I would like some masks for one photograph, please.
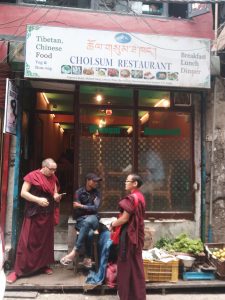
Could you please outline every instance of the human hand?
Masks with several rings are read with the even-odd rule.
[[[58,203],[59,203],[62,198],[63,195],[65,195],[65,193],[61,194],[57,193],[54,193],[54,197],[53,195],[55,201]]]
[[[76,208],[74,209],[78,208],[82,208],[83,206],[81,203],[77,202],[73,202],[73,208]]]
[[[49,205],[49,201],[45,198],[44,197],[40,197],[38,200],[38,205],[42,206],[43,207],[47,207]]]
[[[108,226],[108,229],[111,233],[113,230],[113,228],[111,224]]]

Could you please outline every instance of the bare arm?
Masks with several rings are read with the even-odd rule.
[[[112,221],[111,227],[114,227],[120,226],[128,222],[130,217],[130,214],[128,212],[124,211],[123,213],[118,219],[113,222]],[[110,228],[110,229],[111,230],[113,228]]]
[[[28,201],[36,203],[39,205],[44,207],[49,205],[49,203],[47,199],[47,198],[42,197],[38,197],[33,195],[29,192],[31,187],[31,185],[30,183],[25,181],[23,184],[21,191],[21,197],[22,197]]]

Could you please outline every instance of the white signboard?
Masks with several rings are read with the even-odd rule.
[[[205,39],[200,39],[155,35],[151,35],[131,33],[82,29],[40,26],[31,25],[27,27],[26,48],[25,77],[100,82],[139,85],[169,86],[201,88],[210,88],[210,41]]]
[[[4,123],[3,128],[3,133],[8,133],[16,135],[17,118],[17,114],[18,94],[18,90],[16,86],[13,81],[7,78],[6,81],[6,86],[5,105]]]

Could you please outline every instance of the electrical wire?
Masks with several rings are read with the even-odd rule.
[[[38,23],[42,18],[46,16],[51,9],[52,8],[48,8],[46,12],[37,20],[34,22]],[[0,64],[1,63],[7,59],[12,53],[14,51],[16,51],[14,49],[12,50],[8,53],[6,57],[5,56],[1,62],[0,60]],[[60,7],[58,11],[58,13],[56,17],[57,19],[61,11],[62,7]],[[18,27],[16,33],[13,35],[15,35],[20,27],[24,21],[24,18],[23,20]],[[24,43],[24,41],[20,41],[22,42],[18,42],[18,47]],[[20,34],[20,36],[25,33],[26,33],[26,30],[23,30]],[[36,0],[35,0],[35,4],[36,3],[34,8],[32,9],[35,9],[37,5],[38,5]],[[65,0],[62,0],[61,2],[62,4],[65,3]],[[31,15],[27,16],[25,20],[30,16]],[[41,6],[43,6],[42,4]],[[44,6],[46,6],[45,4]]]
[[[176,52],[181,51],[198,51],[204,49],[206,48],[204,47],[203,47],[192,49],[194,48],[190,49],[174,49],[162,47],[159,46],[148,42],[138,37],[133,33],[129,32],[130,35],[139,41],[147,45],[152,46],[158,49],[172,51]],[[108,17],[116,24],[121,28],[123,32],[126,32],[126,28],[123,27],[119,22],[114,19],[111,15],[107,14]]]
[[[178,51],[198,51],[204,49],[206,48],[204,47],[193,49],[174,49],[162,47],[159,47],[159,46],[148,42],[135,35],[135,33],[131,33],[129,32],[130,35],[137,40],[141,41],[143,43],[156,48],[164,50],[173,51],[177,52]],[[104,11],[103,10],[103,14],[107,15],[108,19],[109,18],[116,24],[125,32],[126,32],[126,28],[125,28],[116,20],[109,14],[108,14]],[[148,26],[154,31],[154,28],[147,22],[146,23],[145,17],[144,19],[142,15],[135,14],[137,13],[130,9],[136,17],[140,19],[140,17],[142,21],[145,20],[145,24]],[[20,24],[20,25],[24,22],[24,18],[26,20],[31,14],[34,10],[38,4],[37,5],[37,1],[35,1],[35,6],[27,16],[23,18],[23,20]],[[36,23],[40,21],[44,16],[46,16],[50,9],[50,7],[37,21],[36,19]],[[106,0],[103,0],[103,3],[106,8],[110,10],[105,1]],[[12,53],[9,53],[1,62],[5,61],[5,59]],[[59,12],[57,16],[57,19],[62,9],[62,7],[60,7]],[[52,21],[48,21],[44,24],[47,24],[51,22],[55,22],[56,20]],[[27,31],[24,31],[20,33],[20,35],[26,32]],[[18,32],[18,30],[20,27],[19,25],[16,32]],[[121,2],[119,1],[117,0],[117,2]],[[155,31],[157,34],[158,32]],[[43,5],[46,6],[46,5],[47,4]],[[2,44],[1,47],[3,46]]]

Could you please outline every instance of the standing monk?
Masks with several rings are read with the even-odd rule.
[[[31,172],[24,177],[24,182],[21,191],[21,196],[26,200],[25,207],[24,219],[17,248],[16,259],[14,267],[14,271],[7,276],[7,282],[12,283],[16,281],[18,277],[29,275],[39,270],[49,275],[53,273],[48,265],[54,263],[54,201],[58,202],[61,200],[61,196],[58,192],[58,182],[57,178],[54,174],[57,168],[55,161],[51,158],[47,158],[42,163],[42,168]]]
[[[119,251],[117,267],[118,269],[117,281],[118,285],[118,293],[121,300],[146,300],[146,292],[142,254],[142,250],[144,243],[144,226],[145,200],[143,195],[139,190],[139,188],[142,184],[142,180],[139,175],[133,174],[129,174],[125,182],[125,190],[131,193],[119,202],[120,217],[111,224],[111,230],[115,227],[121,226],[119,246]]]

